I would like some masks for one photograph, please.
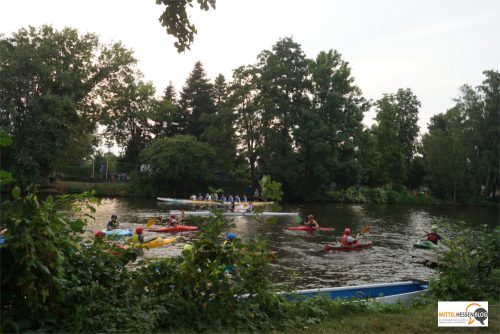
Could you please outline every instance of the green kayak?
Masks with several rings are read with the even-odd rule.
[[[432,241],[424,240],[419,240],[412,245],[416,248],[431,249],[435,249],[439,247],[438,245],[431,242]]]

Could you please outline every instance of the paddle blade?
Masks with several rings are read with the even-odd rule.
[[[371,231],[371,227],[369,226],[365,226],[361,229],[361,233],[370,233]]]
[[[146,224],[145,227],[148,228],[149,228],[157,223],[157,220],[154,218],[150,218]]]

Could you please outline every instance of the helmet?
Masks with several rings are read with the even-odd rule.
[[[187,252],[192,251],[193,249],[193,245],[189,244],[185,244],[184,246],[184,250]]]
[[[103,237],[105,235],[103,231],[100,230],[96,232],[95,235],[96,238]]]
[[[227,237],[226,235],[227,240],[231,241],[232,240],[236,237],[236,234],[235,234],[231,232],[227,233]]]
[[[141,234],[143,231],[143,227],[137,227],[135,230],[135,231],[137,234]]]
[[[437,231],[438,229],[437,225],[432,225],[431,230],[433,231]]]
[[[116,219],[117,219],[117,215],[116,214],[112,214],[111,219],[115,218]]]
[[[351,233],[351,229],[349,228],[345,228],[344,233],[348,235]]]

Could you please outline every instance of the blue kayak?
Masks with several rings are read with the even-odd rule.
[[[125,229],[116,229],[112,230],[102,230],[103,233],[107,236],[130,236],[133,234],[131,230]]]

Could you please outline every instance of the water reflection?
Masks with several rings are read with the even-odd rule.
[[[265,238],[270,248],[277,251],[277,260],[271,264],[271,278],[275,284],[282,286],[294,283],[301,288],[308,288],[349,285],[378,282],[391,282],[409,279],[428,279],[435,272],[423,264],[424,260],[435,255],[431,252],[413,248],[413,242],[424,236],[434,222],[443,220],[449,222],[464,221],[469,225],[487,224],[492,227],[498,225],[498,208],[419,207],[403,206],[327,204],[284,205],[283,211],[300,212],[302,220],[311,212],[321,226],[336,228],[332,233],[310,233],[299,231],[287,231],[285,228],[298,225],[293,217],[238,217],[231,220],[233,224],[230,230],[242,238]],[[120,199],[102,199],[95,214],[95,220],[88,225],[89,234],[104,228],[112,213],[117,214],[121,227],[132,228],[144,225],[148,218],[166,216],[171,209],[198,210],[205,210],[212,207],[177,205],[158,203],[154,200]],[[373,248],[354,252],[324,252],[324,245],[338,241],[345,227],[350,227],[354,234],[360,232],[364,226],[371,226],[371,233],[360,236],[373,241]],[[178,242],[170,246],[154,249],[146,252],[145,257],[175,256],[180,254],[184,244],[196,238],[196,233],[181,233],[176,235]],[[153,236],[154,232],[146,232],[146,237]]]

